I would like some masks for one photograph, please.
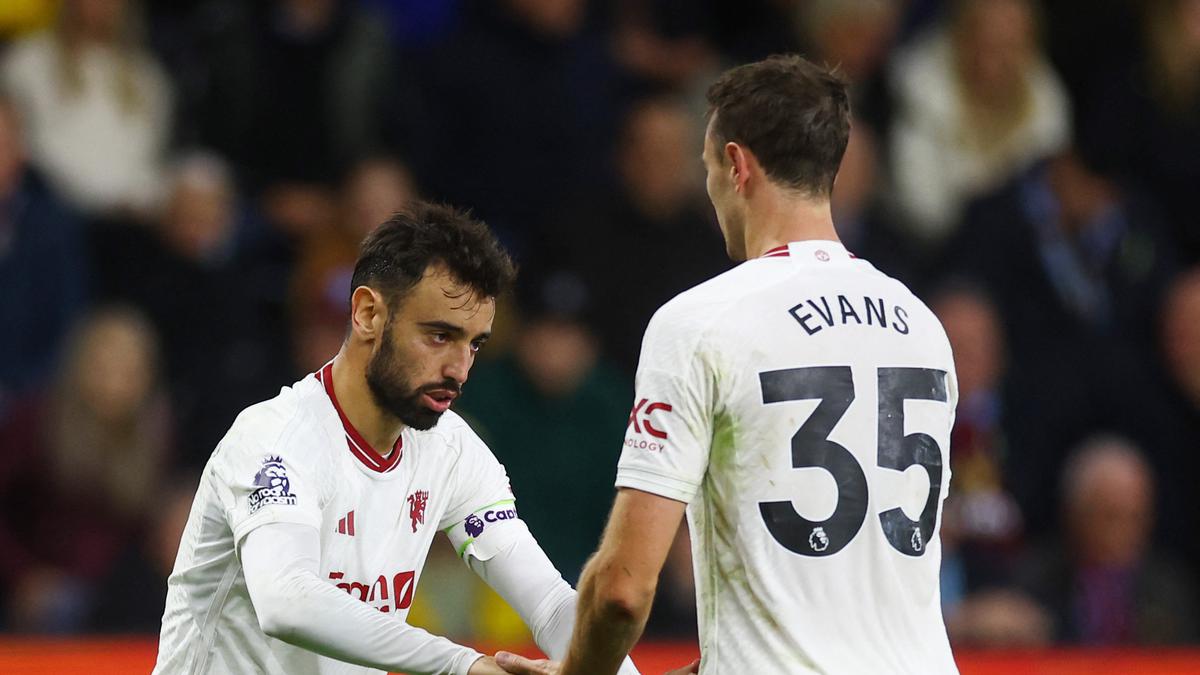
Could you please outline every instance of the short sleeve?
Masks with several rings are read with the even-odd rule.
[[[470,556],[479,560],[488,560],[529,531],[517,514],[515,499],[505,469],[478,436],[465,423],[457,436],[462,450],[455,468],[454,482],[456,490],[439,526],[447,535],[460,557]]]
[[[281,443],[273,447],[263,447],[264,444],[247,441],[242,438],[222,442],[220,467],[215,476],[223,488],[226,517],[236,542],[240,542],[245,535],[257,527],[270,523],[292,523],[311,526],[319,529],[321,521],[321,497],[308,452],[299,449],[291,450]]]
[[[685,320],[677,320],[678,311],[668,312],[665,308],[656,314],[646,332],[635,383],[635,395],[626,430],[623,450],[618,465],[616,486],[634,488],[687,503],[695,497],[707,468],[712,435],[712,413],[714,406],[715,354],[710,352],[695,327]]]

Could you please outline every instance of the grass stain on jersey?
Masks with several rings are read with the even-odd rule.
[[[735,445],[736,431],[736,426],[731,414],[726,411],[715,414],[713,425],[713,435],[710,450],[710,457],[709,462],[710,466],[723,469],[730,467],[734,462],[736,451]]]

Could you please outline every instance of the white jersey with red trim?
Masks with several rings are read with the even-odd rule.
[[[526,531],[517,516],[505,469],[462,419],[450,411],[428,432],[405,428],[391,453],[385,457],[370,447],[342,413],[332,389],[332,363],[319,372],[283,389],[277,397],[244,410],[219,444],[204,471],[169,582],[156,674],[258,673],[339,675],[382,672],[328,658],[264,635],[259,625],[238,560],[238,545],[252,529],[270,523],[297,523],[318,528],[321,539],[320,575],[355,598],[402,620],[406,617],[431,542],[437,530],[446,530],[461,556],[476,546],[496,551]]]
[[[957,394],[951,351],[942,326],[929,309],[905,287],[831,241],[792,242],[679,295],[656,312],[646,332],[636,382],[636,392],[616,484],[687,502],[696,577],[703,673],[840,674],[956,674],[941,613],[938,578],[941,556],[938,523],[949,480],[949,440]]]

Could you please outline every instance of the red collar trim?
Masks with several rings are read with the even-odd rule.
[[[322,384],[342,423],[350,452],[369,469],[381,473],[389,472],[397,466],[402,454],[402,437],[398,438],[389,455],[385,457],[378,452],[368,443],[351,423],[340,406],[334,390],[332,372],[333,365],[332,360],[314,375]]]
[[[771,249],[765,252],[760,258],[781,257],[789,257],[790,253],[788,245],[786,244]],[[848,254],[851,259],[859,259],[856,255],[851,252],[847,251]]]

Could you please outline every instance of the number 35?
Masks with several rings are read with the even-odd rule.
[[[862,467],[849,450],[827,438],[856,398],[850,366],[823,366],[760,372],[763,404],[818,399],[819,404],[790,441],[793,468],[819,467],[831,473],[838,486],[838,500],[832,516],[823,521],[811,521],[798,514],[790,501],[759,501],[759,511],[769,532],[782,546],[799,555],[818,557],[831,556],[847,546],[864,524],[867,510],[868,483]],[[878,514],[883,532],[892,548],[908,556],[921,556],[934,532],[941,489],[943,454],[936,440],[924,433],[904,434],[904,400],[947,401],[945,371],[920,368],[879,368],[878,373],[878,435],[877,466],[901,472],[913,465],[924,466],[930,478],[929,494],[918,520],[913,521],[898,506]]]

